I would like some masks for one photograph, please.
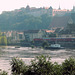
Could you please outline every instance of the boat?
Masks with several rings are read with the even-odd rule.
[[[20,48],[20,46],[16,46],[15,48]]]
[[[62,45],[58,44],[52,44],[49,46],[44,48],[47,49],[63,49],[65,48],[60,46]]]

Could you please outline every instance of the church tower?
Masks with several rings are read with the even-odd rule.
[[[75,12],[75,6],[73,6],[73,12]]]
[[[58,10],[61,10],[60,5],[59,6]]]
[[[53,14],[53,8],[50,6],[48,10],[49,10],[49,15],[52,16]]]

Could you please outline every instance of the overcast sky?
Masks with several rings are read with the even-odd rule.
[[[58,9],[58,8],[60,4],[61,9],[72,9],[73,7],[74,4],[75,6],[75,0],[0,0],[0,13],[3,11],[10,11],[16,9],[18,9],[22,7],[26,7],[28,5],[31,7],[38,7],[36,8],[43,7],[48,7],[52,6],[54,8]]]

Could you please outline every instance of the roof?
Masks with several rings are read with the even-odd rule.
[[[55,11],[60,11],[65,12],[70,11],[72,10],[62,9],[64,10],[57,9],[53,9],[53,13]]]
[[[70,16],[55,16],[52,20],[52,21],[49,27],[53,28],[56,27],[66,27],[70,18]]]
[[[23,32],[25,33],[37,33],[41,30],[27,30],[25,31]]]
[[[46,30],[47,33],[51,33],[55,32],[55,30]]]

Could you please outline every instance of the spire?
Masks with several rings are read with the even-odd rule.
[[[59,8],[57,9],[61,10],[60,5],[59,3]]]
[[[75,3],[74,1],[73,8],[73,12],[75,12]]]
[[[75,11],[75,6],[73,6],[73,11]]]

